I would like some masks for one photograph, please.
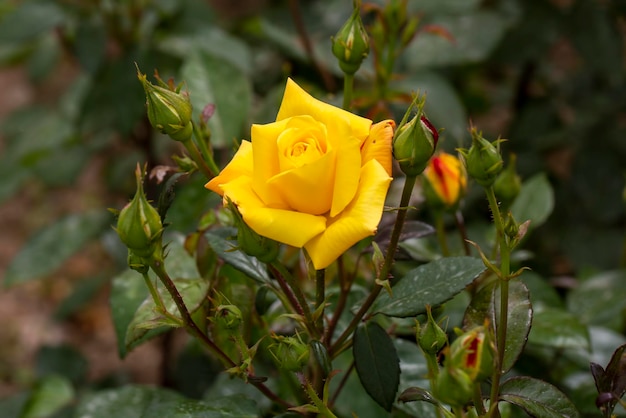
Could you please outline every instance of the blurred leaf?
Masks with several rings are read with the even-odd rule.
[[[554,193],[545,173],[540,173],[523,182],[521,191],[515,200],[511,208],[512,213],[517,222],[523,222],[530,220],[530,228],[535,228],[546,222],[554,207]]]
[[[105,274],[100,276],[92,277],[87,277],[77,284],[69,295],[57,307],[54,314],[55,319],[60,320],[64,320],[73,315],[94,299],[95,295],[102,289],[104,285],[108,283],[109,279]]]
[[[481,2],[480,0],[421,0],[418,2],[408,2],[408,8],[411,12],[418,13],[422,13],[430,15],[435,14],[458,14],[467,13],[477,9]]]
[[[31,171],[48,186],[56,187],[69,186],[75,183],[78,179],[83,169],[91,160],[90,158],[93,154],[95,150],[81,144],[74,144],[67,146],[62,146],[52,151],[36,161]]]
[[[105,210],[94,210],[88,212],[69,215],[46,227],[30,238],[25,245],[11,262],[6,271],[4,285],[9,286],[39,278],[51,273],[64,263],[66,259],[84,247],[86,243],[100,235],[111,224],[111,216]]]
[[[208,124],[212,132],[211,141],[214,147],[230,147],[235,140],[240,140],[244,127],[247,123],[252,97],[251,87],[249,81],[237,67],[215,55],[199,51],[186,58],[181,70],[181,77],[185,80],[188,90],[192,93],[190,97],[193,107],[194,120],[198,120],[200,114],[207,104],[212,104],[216,106],[215,111]]]
[[[369,321],[364,325],[357,328],[354,335],[353,352],[356,370],[363,386],[369,395],[381,406],[386,410],[390,412],[398,389],[400,374],[399,360],[391,338],[379,324],[373,321]]]
[[[426,312],[425,306],[430,305],[435,307],[445,302],[461,291],[484,271],[485,267],[480,259],[469,257],[448,257],[439,259],[418,267],[410,271],[392,287],[393,297],[384,291],[378,298],[374,307],[374,312],[396,317],[409,317],[418,315]]]
[[[17,43],[31,40],[41,34],[46,32],[63,23],[66,18],[65,13],[58,3],[43,0],[41,1],[29,1],[19,2],[16,8],[13,12],[6,14],[0,22],[0,38],[3,43]]]
[[[431,67],[437,67],[480,62],[494,49],[502,38],[510,23],[504,15],[489,11],[478,11],[471,13],[464,13],[458,16],[436,16],[426,23],[441,26],[450,33],[454,40],[453,42],[439,35],[425,32],[419,34],[407,48],[405,54],[408,67],[413,71]]]
[[[623,314],[626,307],[626,288],[623,283],[626,283],[626,270],[615,270],[601,273],[590,278],[581,283],[568,294],[567,305],[570,312],[574,312],[579,320],[584,324],[602,325],[608,328],[620,331],[623,330],[625,320]]]
[[[102,19],[102,15],[98,14],[93,14],[87,18],[79,20],[76,32],[75,55],[81,65],[87,73],[95,74],[103,62],[105,58],[107,39],[106,27]]]
[[[127,353],[125,341],[125,337],[128,327],[141,303],[145,300],[148,294],[148,290],[140,274],[133,270],[127,269],[122,273],[113,278],[110,298],[111,312],[116,335],[117,339],[118,351],[120,358],[124,358]]]
[[[69,345],[62,345],[58,346],[42,346],[37,353],[36,360],[36,368],[38,376],[42,378],[51,375],[57,375],[67,379],[75,385],[84,383],[87,375],[88,367],[87,361],[81,353]]]
[[[528,377],[516,377],[508,380],[503,383],[500,390],[500,399],[522,407],[529,415],[544,418],[575,418],[580,415],[569,399],[555,387],[546,382]]]
[[[532,297],[533,309],[539,309],[545,306],[556,308],[560,308],[564,306],[564,303],[557,291],[549,283],[549,282],[538,274],[532,271],[526,270],[521,274],[520,279],[527,287]]]
[[[50,417],[72,401],[76,395],[70,382],[66,378],[55,375],[50,375],[38,381],[29,398],[21,414],[20,418],[43,418]]]
[[[212,230],[205,235],[209,244],[221,259],[247,275],[251,278],[261,283],[265,283],[269,281],[269,276],[264,263],[260,262],[257,258],[249,256],[238,250],[236,241],[231,239],[226,238],[236,236],[236,229],[232,228],[223,228],[218,230]]]
[[[228,417],[253,418],[258,416],[258,411],[255,404],[249,400],[239,395],[202,401],[188,399],[172,391],[160,388],[133,386],[126,386],[122,388],[98,392],[85,396],[79,404],[74,418],[144,417],[193,418],[215,418]]]
[[[588,328],[579,321],[578,316],[564,310],[553,308],[544,308],[535,312],[533,316],[533,325],[528,338],[529,343],[561,349],[570,348],[581,348],[586,350],[590,350],[590,342]]]
[[[54,33],[48,33],[39,40],[35,49],[31,55],[28,62],[28,73],[31,78],[36,81],[41,81],[51,73],[55,68],[61,57],[62,48],[58,34]]]
[[[9,149],[15,158],[25,165],[32,165],[44,156],[66,144],[75,137],[75,129],[72,123],[64,116],[56,112],[52,111],[26,125],[22,126],[17,136],[10,141]]]
[[[468,118],[463,104],[457,92],[450,82],[438,73],[430,71],[424,70],[420,71],[412,71],[404,77],[397,81],[390,83],[394,89],[402,91],[418,91],[427,96],[425,109],[427,116],[436,128],[446,128],[441,134],[442,138],[450,138],[446,141],[441,143],[439,147],[449,152],[454,152],[455,148],[461,146],[465,138],[469,137],[468,132]]]
[[[533,312],[527,287],[517,279],[509,280],[508,313],[505,352],[502,370],[507,371],[511,369],[524,349],[533,321]],[[476,326],[484,325],[485,320],[494,325],[497,333],[500,311],[500,282],[494,281],[481,288],[473,297],[464,317],[464,329],[470,329]]]

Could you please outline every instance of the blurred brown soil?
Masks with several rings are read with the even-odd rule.
[[[89,244],[49,277],[9,288],[2,287],[5,272],[10,262],[31,235],[60,216],[93,207],[106,207],[106,189],[101,176],[103,163],[95,159],[82,174],[73,187],[50,190],[35,182],[29,183],[13,197],[0,206],[0,318],[4,319],[0,331],[0,399],[29,386],[35,378],[34,363],[36,353],[42,346],[67,344],[79,351],[88,361],[88,377],[92,382],[115,374],[128,381],[143,383],[159,383],[161,379],[162,350],[158,340],[140,347],[121,360],[117,353],[117,343],[108,302],[109,285],[105,286],[89,305],[64,322],[55,321],[53,315],[60,302],[69,295],[79,282],[104,273],[113,276],[115,272],[113,263],[98,243]],[[53,102],[56,95],[72,77],[74,71],[69,66],[41,86],[33,86],[21,68],[0,69],[0,123],[12,110],[37,102]],[[4,138],[0,138],[0,154],[4,148]]]

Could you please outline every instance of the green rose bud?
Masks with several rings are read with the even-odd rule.
[[[140,274],[144,274],[148,273],[149,269],[148,265],[143,258],[139,256],[129,249],[128,254],[127,263],[130,269],[134,270],[140,273]]]
[[[122,209],[119,215],[116,230],[123,243],[138,257],[151,257],[157,247],[161,242],[161,236],[163,229],[161,218],[157,210],[148,202],[143,189],[143,174],[138,164],[136,171],[137,190],[131,202]]]
[[[464,371],[460,369],[444,367],[439,373],[435,382],[433,393],[437,400],[452,406],[464,406],[471,400],[473,393],[473,382],[470,378]]]
[[[274,342],[268,346],[269,352],[277,363],[279,368],[283,370],[296,372],[299,371],[308,363],[310,350],[309,345],[304,343],[299,336],[295,337],[287,337],[274,335],[272,337]]]
[[[188,95],[163,87],[154,85],[147,80],[147,77],[138,70],[138,79],[142,84],[146,93],[148,118],[152,126],[156,129],[177,141],[186,141],[190,139],[193,131],[193,126],[191,122],[192,108]]]
[[[369,52],[369,39],[360,16],[360,1],[355,1],[353,13],[344,25],[332,39],[332,52],[339,62],[340,67],[344,73],[351,75],[355,73],[360,67],[362,62],[367,56]]]
[[[504,231],[507,237],[512,241],[519,239],[519,232],[520,228],[518,223],[514,218],[511,212],[509,212],[505,215],[504,222]]]
[[[216,310],[215,317],[215,321],[217,324],[225,329],[231,330],[235,330],[239,328],[243,320],[241,310],[237,306],[233,305],[219,305]]]
[[[473,382],[481,381],[490,376],[493,370],[493,350],[491,334],[484,326],[479,326],[465,333],[457,338],[451,345],[449,355],[446,359],[446,365],[451,368],[463,370]]]
[[[424,115],[422,110],[423,106],[423,101],[418,106],[418,112],[410,121],[400,126],[396,132],[393,142],[393,153],[394,157],[399,163],[400,167],[405,174],[415,176],[423,172],[426,167],[436,148],[438,140],[438,133],[436,129]]]
[[[228,206],[233,214],[235,223],[238,230],[237,237],[239,249],[248,255],[255,257],[260,261],[266,263],[270,263],[276,259],[278,255],[280,246],[278,242],[258,234],[246,224],[236,206],[229,199]]]
[[[477,181],[477,183],[484,187],[490,187],[501,172],[503,164],[503,161],[499,151],[494,144],[483,138],[481,134],[472,128],[472,145],[469,150],[464,149],[458,150],[464,155],[468,175]]]
[[[494,183],[494,192],[503,209],[506,210],[511,207],[512,204],[520,192],[521,188],[521,180],[515,169],[516,163],[516,157],[514,153],[510,157],[508,166],[499,174]]]
[[[426,305],[427,317],[427,322],[423,326],[419,327],[416,336],[417,342],[424,352],[431,355],[436,355],[448,342],[447,336],[443,329],[437,324],[433,318],[430,305]]]

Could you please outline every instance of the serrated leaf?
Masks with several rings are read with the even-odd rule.
[[[509,280],[508,313],[506,342],[504,359],[502,368],[503,372],[510,370],[525,347],[533,319],[533,314],[529,291],[524,284],[517,279]],[[496,324],[496,333],[500,309],[500,282],[493,282],[480,289],[473,297],[466,311],[463,322],[465,329],[470,329],[476,326],[483,325],[486,318],[492,324]]]
[[[191,93],[190,98],[193,108],[194,120],[198,120],[201,111],[208,104],[215,104],[215,112],[207,124],[212,131],[211,141],[214,147],[228,147],[241,138],[243,130],[246,124],[251,103],[251,88],[249,80],[238,68],[229,62],[207,52],[197,51],[186,59],[181,70],[181,75]]]
[[[528,338],[529,343],[560,349],[564,349],[568,348],[590,350],[590,341],[588,328],[580,322],[577,315],[571,313],[564,310],[553,308],[545,308],[534,313],[533,318],[533,325]]]
[[[95,210],[87,212],[70,215],[63,218],[55,223],[44,228],[28,240],[26,244],[12,261],[7,269],[4,282],[5,286],[9,286],[39,278],[52,272],[62,265],[65,260],[83,247],[89,241],[101,234],[110,224],[112,220],[111,215],[104,210]]]
[[[225,237],[232,237],[236,235],[236,229],[232,228],[225,228],[218,230],[212,230],[206,234],[207,242],[213,249],[220,258],[238,270],[244,273],[253,279],[261,283],[265,283],[269,282],[269,278],[265,264],[254,257],[248,256],[236,248],[237,244],[235,240],[227,239]]]
[[[425,305],[437,306],[445,302],[461,291],[484,271],[485,267],[481,260],[477,258],[462,256],[464,257],[448,257],[433,261],[410,271],[392,288],[393,297],[383,292],[375,302],[374,312],[396,317],[409,317],[418,315],[426,312]]]
[[[133,386],[127,386],[122,388],[97,392],[84,397],[79,404],[74,418],[144,417],[193,418],[208,418],[231,417],[251,418],[259,416],[259,412],[254,403],[245,397],[237,395],[204,401],[200,401],[188,399],[172,391],[160,388]]]
[[[167,330],[167,328],[179,326],[177,322],[159,312],[153,299],[150,295],[138,308],[128,326],[125,337],[126,350],[130,350],[145,341],[149,338],[157,335]],[[209,281],[201,278],[194,279],[172,279],[190,314],[192,314],[197,311],[205,300],[209,289]],[[179,319],[181,318],[178,308],[171,296],[163,287],[159,286],[158,291],[161,296],[168,313]]]
[[[46,418],[51,416],[67,405],[73,400],[75,395],[73,387],[69,380],[63,377],[55,375],[50,375],[38,381],[27,402],[21,414],[20,418]]]
[[[362,384],[369,395],[381,406],[386,410],[390,412],[398,389],[400,374],[399,359],[392,339],[378,323],[371,321],[357,328],[354,337],[353,352],[357,373]]]
[[[545,173],[540,173],[523,182],[521,189],[511,208],[512,213],[517,222],[524,222],[530,219],[530,229],[535,228],[544,223],[552,212],[554,207],[554,194],[553,189]]]
[[[577,409],[567,397],[555,387],[546,382],[528,377],[516,377],[508,380],[503,383],[500,390],[500,399],[507,402],[517,405],[524,409],[529,415],[544,418],[575,418],[579,416]]]

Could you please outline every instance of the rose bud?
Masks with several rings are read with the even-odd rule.
[[[356,1],[354,5],[353,13],[344,25],[332,39],[332,52],[339,62],[340,67],[344,73],[351,75],[355,73],[360,67],[362,62],[367,56],[369,52],[369,39],[360,16],[360,1]]]
[[[438,140],[438,132],[430,122],[423,114],[421,104],[415,117],[405,124],[399,127],[393,141],[393,153],[394,157],[399,163],[401,169],[407,175],[415,176],[423,172],[426,167],[436,148]]]
[[[299,337],[287,337],[274,335],[272,337],[274,341],[268,347],[269,352],[277,363],[279,368],[283,370],[295,372],[299,371],[308,363],[310,352],[309,345],[304,343]]]
[[[432,315],[431,308],[428,304],[426,307],[427,311],[427,321],[425,325],[418,328],[416,335],[417,342],[424,352],[431,355],[436,355],[448,342],[447,336],[445,332],[435,321]]]
[[[495,180],[502,170],[503,165],[503,161],[499,151],[494,144],[483,138],[481,134],[472,128],[472,145],[469,150],[461,149],[459,151],[465,158],[465,162],[469,176],[475,180],[483,187],[488,187],[492,186]]]
[[[424,172],[424,177],[423,188],[427,204],[434,209],[456,209],[461,199],[465,194],[467,183],[467,175],[462,163],[456,156],[442,152],[430,160]]]

